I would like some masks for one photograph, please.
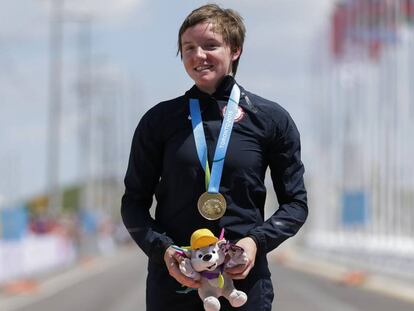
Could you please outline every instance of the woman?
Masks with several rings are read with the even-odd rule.
[[[182,96],[160,103],[148,111],[141,120],[134,135],[128,168],[125,178],[125,193],[122,200],[122,218],[132,237],[149,257],[147,285],[147,311],[179,310],[203,310],[203,303],[195,291],[185,294],[180,293],[182,286],[197,288],[199,283],[181,274],[178,268],[180,258],[171,245],[188,245],[191,233],[200,228],[207,228],[217,234],[224,228],[226,239],[233,241],[247,252],[248,263],[228,270],[235,281],[235,286],[248,294],[248,302],[237,310],[271,310],[273,290],[266,254],[296,233],[307,218],[307,201],[303,178],[304,168],[300,158],[300,140],[298,131],[291,117],[281,106],[247,91],[236,83],[234,78],[242,52],[245,34],[245,27],[239,13],[210,4],[196,9],[187,16],[180,29],[178,39],[178,47],[186,72],[196,84]],[[264,221],[264,208],[266,189],[264,183],[265,173],[269,166],[274,187],[278,198],[279,208],[268,220]],[[149,213],[154,193],[157,201],[154,219]],[[221,300],[221,310],[233,310],[226,300]]]

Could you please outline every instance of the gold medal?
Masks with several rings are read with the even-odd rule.
[[[205,218],[209,220],[216,220],[220,218],[225,214],[226,208],[226,203],[225,199],[223,195],[219,193],[212,193],[204,192],[200,197],[198,201],[198,209],[201,215]]]

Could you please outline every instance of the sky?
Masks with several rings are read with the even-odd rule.
[[[93,73],[97,87],[93,91],[93,102],[97,105],[111,97],[121,129],[115,129],[117,137],[122,137],[117,145],[120,164],[118,168],[120,177],[124,174],[132,132],[143,113],[158,102],[179,96],[192,86],[192,82],[186,75],[180,59],[176,54],[177,46],[177,32],[182,22],[190,11],[207,2],[203,1],[103,0],[64,0],[63,76],[62,129],[60,135],[60,168],[59,179],[61,184],[70,184],[79,179],[79,121],[86,116],[79,108],[76,88],[79,71],[79,56],[77,36],[81,28],[78,18],[87,16],[91,22],[91,50]],[[52,0],[0,0],[0,174],[0,205],[42,193],[46,190],[48,113],[50,5]],[[325,28],[334,0],[238,0],[214,1],[223,7],[236,9],[243,17],[248,31],[237,75],[237,81],[248,90],[279,103],[289,111],[300,128],[306,130],[307,102],[310,96],[311,64],[318,35]]]

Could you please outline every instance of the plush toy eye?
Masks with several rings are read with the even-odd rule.
[[[204,255],[200,254],[199,253],[198,258],[202,258],[203,256]]]
[[[214,254],[217,252],[214,250],[211,252]]]

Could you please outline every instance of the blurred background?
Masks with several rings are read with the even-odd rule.
[[[112,305],[102,302],[102,295],[83,297],[79,287],[70,302],[82,310],[144,310],[145,258],[132,243],[120,220],[120,201],[133,131],[143,114],[158,102],[181,95],[192,86],[177,55],[177,33],[182,22],[189,12],[207,1],[91,0],[0,0],[0,304],[11,310],[35,309],[36,303],[44,310],[66,310],[61,298],[56,298],[55,306],[47,305],[55,296],[39,285],[66,272],[79,280],[107,273],[107,282],[95,280],[96,291],[116,280],[119,287],[127,278],[135,287],[128,297],[116,294],[123,304]],[[374,304],[378,310],[413,310],[414,289],[414,153],[414,0],[282,0],[268,1],[228,0],[215,3],[238,10],[244,18],[247,29],[246,41],[237,76],[238,82],[248,90],[279,103],[289,111],[301,132],[303,161],[306,168],[306,183],[309,194],[309,219],[299,234],[273,253],[275,284],[280,278],[280,310],[350,310],[371,310]],[[359,288],[338,287],[338,292],[329,292],[331,275],[340,276],[339,281],[368,287],[374,276],[387,277],[386,284],[403,292],[361,295]],[[278,204],[268,178],[267,214],[274,213]],[[314,292],[297,284],[320,284],[321,288]],[[76,288],[75,283],[59,279],[61,288]],[[25,299],[16,298],[23,291]],[[307,279],[311,275],[319,280]]]

